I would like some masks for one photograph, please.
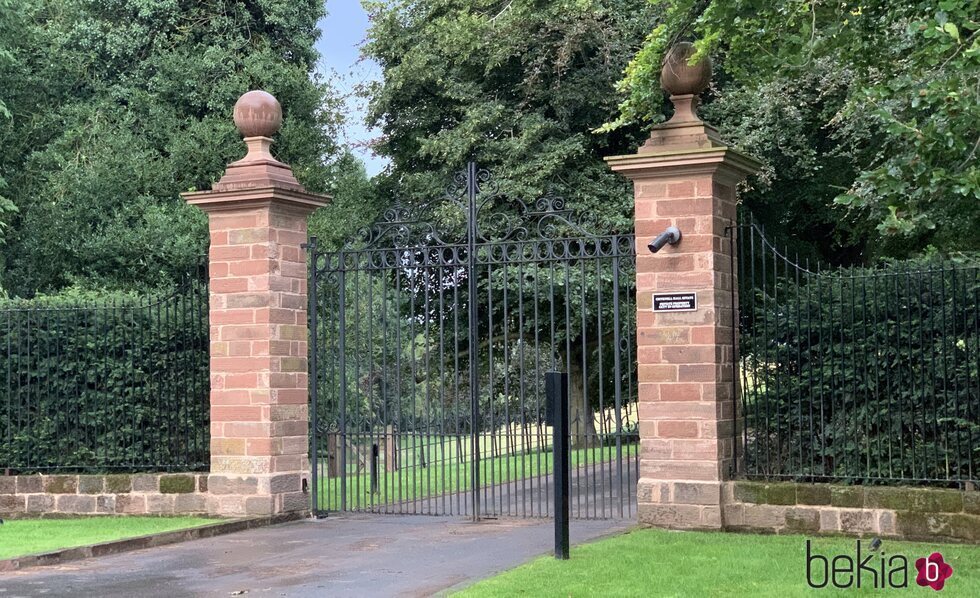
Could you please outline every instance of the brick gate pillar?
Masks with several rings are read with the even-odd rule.
[[[276,98],[259,90],[242,95],[235,107],[234,118],[249,150],[245,158],[229,165],[222,179],[209,191],[182,194],[187,201],[208,213],[210,234],[209,272],[210,288],[211,467],[208,483],[210,513],[223,516],[264,515],[309,511],[308,492],[309,481],[307,339],[307,280],[306,255],[301,246],[307,239],[307,217],[315,209],[326,204],[329,198],[308,194],[293,176],[289,167],[274,159],[269,150],[283,118]]]
[[[665,62],[661,82],[676,107],[673,119],[654,128],[650,140],[634,155],[607,158],[611,168],[634,181],[637,254],[637,349],[639,387],[640,467],[637,494],[640,523],[662,527],[716,529],[722,528],[721,488],[733,465],[735,410],[733,386],[733,278],[730,242],[725,231],[736,219],[736,186],[759,166],[757,162],[723,145],[716,130],[696,117],[698,96],[710,83],[710,60],[691,67],[686,63],[694,49],[687,43],[674,46]],[[654,295],[696,295],[695,311],[654,311]],[[653,253],[646,245],[672,225],[681,230],[681,241]],[[685,309],[686,297],[677,301],[661,300],[661,309]]]

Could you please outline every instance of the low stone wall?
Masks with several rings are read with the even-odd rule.
[[[980,492],[906,487],[849,486],[826,484],[770,483],[735,481],[723,485],[723,520],[725,529],[772,533],[831,534],[890,537],[915,540],[980,543]]]
[[[97,475],[34,475],[0,476],[0,516],[5,518],[30,517],[52,517],[73,515],[207,515],[208,511],[208,473],[194,474],[119,474]]]

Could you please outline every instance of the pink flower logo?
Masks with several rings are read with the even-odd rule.
[[[928,586],[937,591],[942,590],[946,580],[952,575],[953,571],[952,567],[944,561],[943,556],[937,552],[932,554],[927,558],[920,558],[916,560],[915,565],[918,571],[916,580],[917,584],[924,587]]]

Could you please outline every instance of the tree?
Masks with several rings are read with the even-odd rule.
[[[310,235],[318,237],[318,246],[321,251],[338,250],[357,236],[359,232],[371,224],[381,211],[380,201],[374,185],[368,177],[363,163],[355,156],[349,152],[343,152],[332,165],[332,177],[328,187],[332,202],[318,210],[311,216],[309,224]]]
[[[20,212],[10,222],[3,283],[22,297],[75,285],[99,288],[130,288],[171,283],[202,256],[207,246],[206,219],[178,197],[183,190],[208,188],[222,173],[227,163],[242,156],[243,147],[231,120],[231,105],[248,89],[263,88],[277,96],[284,108],[284,123],[276,148],[279,158],[292,165],[298,179],[314,192],[329,191],[337,175],[332,163],[338,152],[333,136],[340,114],[332,89],[312,73],[317,56],[313,47],[324,5],[318,0],[296,2],[191,0],[40,0],[23,5],[26,26],[16,40],[18,63],[5,78],[5,99],[13,120],[0,130],[0,171],[9,184],[6,194]]]
[[[907,254],[932,245],[944,251],[980,248],[976,232],[980,226],[980,176],[976,159],[980,141],[980,31],[975,0],[846,2],[729,0],[651,0],[664,14],[628,67],[620,88],[626,95],[618,118],[602,130],[637,121],[654,122],[662,119],[662,98],[657,81],[662,55],[673,42],[684,37],[694,37],[699,50],[695,60],[708,53],[719,55],[726,87],[764,98],[775,86],[820,75],[819,89],[840,92],[839,106],[822,114],[820,127],[835,143],[832,154],[855,164],[855,173],[833,199],[852,215],[873,223],[880,240],[873,253]]]
[[[19,24],[19,5],[9,0],[0,0],[0,80],[6,80],[8,72],[13,68],[16,62],[11,50],[12,41]],[[7,217],[16,211],[16,206],[5,196],[6,182],[3,176],[3,170],[0,168],[0,247],[4,243]],[[0,95],[0,132],[9,125],[11,114],[4,101],[6,93]],[[2,281],[0,281],[0,298],[4,295]],[[2,268],[2,261],[0,261],[0,268]]]
[[[378,62],[384,79],[370,89],[370,120],[383,131],[378,151],[392,159],[391,170],[381,183],[382,191],[414,204],[440,197],[447,179],[471,157],[497,173],[502,191],[528,199],[540,196],[549,189],[566,198],[578,215],[591,215],[602,231],[623,231],[632,229],[630,184],[607,169],[601,157],[629,152],[639,141],[638,126],[600,135],[591,133],[615,110],[614,84],[632,52],[637,48],[654,13],[643,0],[552,0],[541,2],[486,0],[369,0],[364,3],[373,18],[364,54]]]

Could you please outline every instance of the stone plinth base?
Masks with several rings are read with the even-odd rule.
[[[309,513],[310,507],[307,477],[301,473],[235,475],[231,474],[211,474],[208,479],[209,496],[208,507],[210,514],[224,517],[263,516],[282,513]]]
[[[722,529],[722,519],[721,500],[722,482],[670,481],[642,478],[638,481],[638,517],[641,525],[673,529],[691,529],[714,530]]]

